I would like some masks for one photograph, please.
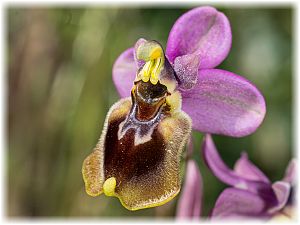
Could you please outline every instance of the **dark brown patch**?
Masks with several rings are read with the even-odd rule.
[[[105,152],[104,153],[105,157],[104,162],[105,175],[105,179],[111,177],[115,177],[117,181],[117,190],[124,183],[125,183],[131,179],[140,177],[156,170],[158,166],[163,160],[165,156],[165,144],[163,138],[156,128],[154,129],[151,140],[145,143],[134,146],[135,130],[136,129],[130,128],[122,138],[118,141],[118,131],[120,123],[125,120],[125,117],[118,120],[112,121],[108,126],[107,134],[104,145]]]
[[[158,112],[160,107],[165,103],[167,94],[167,88],[159,82],[155,85],[153,85],[149,80],[148,82],[138,81],[136,84],[136,89],[133,93],[132,97],[136,103],[137,104],[137,108],[136,119],[142,121],[148,121],[154,118]]]

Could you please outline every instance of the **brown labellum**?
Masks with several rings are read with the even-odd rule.
[[[188,115],[181,111],[179,107],[181,100],[179,94],[169,93],[167,87],[159,82],[153,84],[149,78],[148,81],[137,80],[134,85],[131,92],[131,98],[122,99],[111,107],[107,115],[101,137],[93,153],[85,159],[83,166],[83,175],[87,193],[93,196],[101,194],[103,192],[109,196],[117,196],[125,208],[132,210],[157,206],[165,203],[172,199],[179,192],[181,184],[179,166],[181,153],[191,131],[191,121]]]

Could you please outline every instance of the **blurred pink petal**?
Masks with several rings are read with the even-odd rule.
[[[276,181],[272,186],[272,188],[276,196],[277,201],[278,201],[276,206],[272,207],[268,210],[269,213],[273,213],[278,211],[280,210],[286,205],[290,194],[291,186],[289,183],[281,181]]]
[[[192,157],[194,149],[193,136],[191,135],[188,141],[187,146],[187,158],[188,158]]]
[[[227,166],[223,161],[220,156],[216,148],[212,139],[211,135],[207,134],[206,133],[202,148],[203,152],[203,156],[206,163],[209,168],[214,175],[223,182],[234,187],[242,189],[249,190],[255,193],[265,191],[268,196],[270,191],[272,192],[271,188],[269,183],[258,181],[250,180],[242,175],[238,174]]]
[[[132,87],[135,79],[137,68],[134,58],[134,48],[129,48],[120,55],[115,62],[113,66],[113,69],[112,73],[113,77],[113,81],[118,92],[121,98],[128,97],[130,96]]]
[[[211,215],[214,219],[218,218],[223,218],[228,217],[235,218],[248,217],[259,216],[263,215],[266,206],[264,200],[257,195],[248,191],[235,188],[226,188],[220,195],[217,200],[214,208]]]
[[[291,184],[294,184],[295,183],[297,168],[297,163],[296,159],[292,159],[289,164],[285,172],[285,177],[284,175],[283,181],[287,182]]]
[[[270,183],[269,179],[266,176],[263,172],[250,161],[249,162],[248,156],[246,152],[243,152],[240,158],[240,160],[239,158],[235,164],[234,169],[234,170],[238,175],[242,176],[247,179],[257,181],[261,181],[266,183]]]
[[[177,208],[177,215],[176,213],[177,218],[200,218],[201,213],[202,195],[202,188],[203,190],[202,182],[202,178],[196,162],[192,160],[188,160],[187,165],[187,169],[185,178],[185,182],[179,201]]]

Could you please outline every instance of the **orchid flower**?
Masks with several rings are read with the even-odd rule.
[[[223,191],[218,198],[210,216],[215,219],[226,218],[236,218],[251,217],[256,219],[261,218],[271,218],[279,215],[283,216],[282,212],[291,208],[288,201],[291,194],[291,189],[294,184],[296,165],[296,161],[292,160],[289,164],[283,179],[272,184],[265,174],[251,162],[249,160],[246,153],[243,153],[238,161],[236,162],[233,170],[227,167],[220,157],[212,139],[210,135],[206,135],[203,145],[203,155],[206,163],[214,175],[223,182],[231,186]]]
[[[128,49],[119,56],[113,67],[113,81],[122,99],[115,103],[108,112],[100,139],[93,152],[85,159],[82,169],[86,190],[89,195],[96,196],[104,192],[108,196],[114,196],[119,198],[123,206],[130,210],[134,210],[161,205],[169,201],[179,193],[181,184],[179,164],[181,154],[192,129],[207,133],[220,134],[236,137],[244,136],[254,132],[263,120],[266,111],[264,98],[254,85],[245,79],[228,71],[213,68],[220,64],[226,58],[231,46],[231,31],[229,22],[224,14],[211,7],[199,7],[185,13],[176,22],[170,32],[165,53],[162,46],[156,41],[138,40],[134,47]]]

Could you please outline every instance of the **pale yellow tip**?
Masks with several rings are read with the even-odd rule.
[[[147,70],[144,70],[142,74],[142,81],[144,82],[148,82],[150,78],[150,74],[147,73]]]
[[[106,196],[114,196],[115,194],[116,183],[116,179],[113,177],[108,178],[104,183],[103,186],[103,191]]]
[[[150,54],[150,60],[153,60],[158,58],[162,56],[162,50],[160,46],[156,46],[155,49],[154,47]]]
[[[154,75],[153,74],[150,78],[150,82],[154,85],[156,85],[158,82],[158,78]]]

